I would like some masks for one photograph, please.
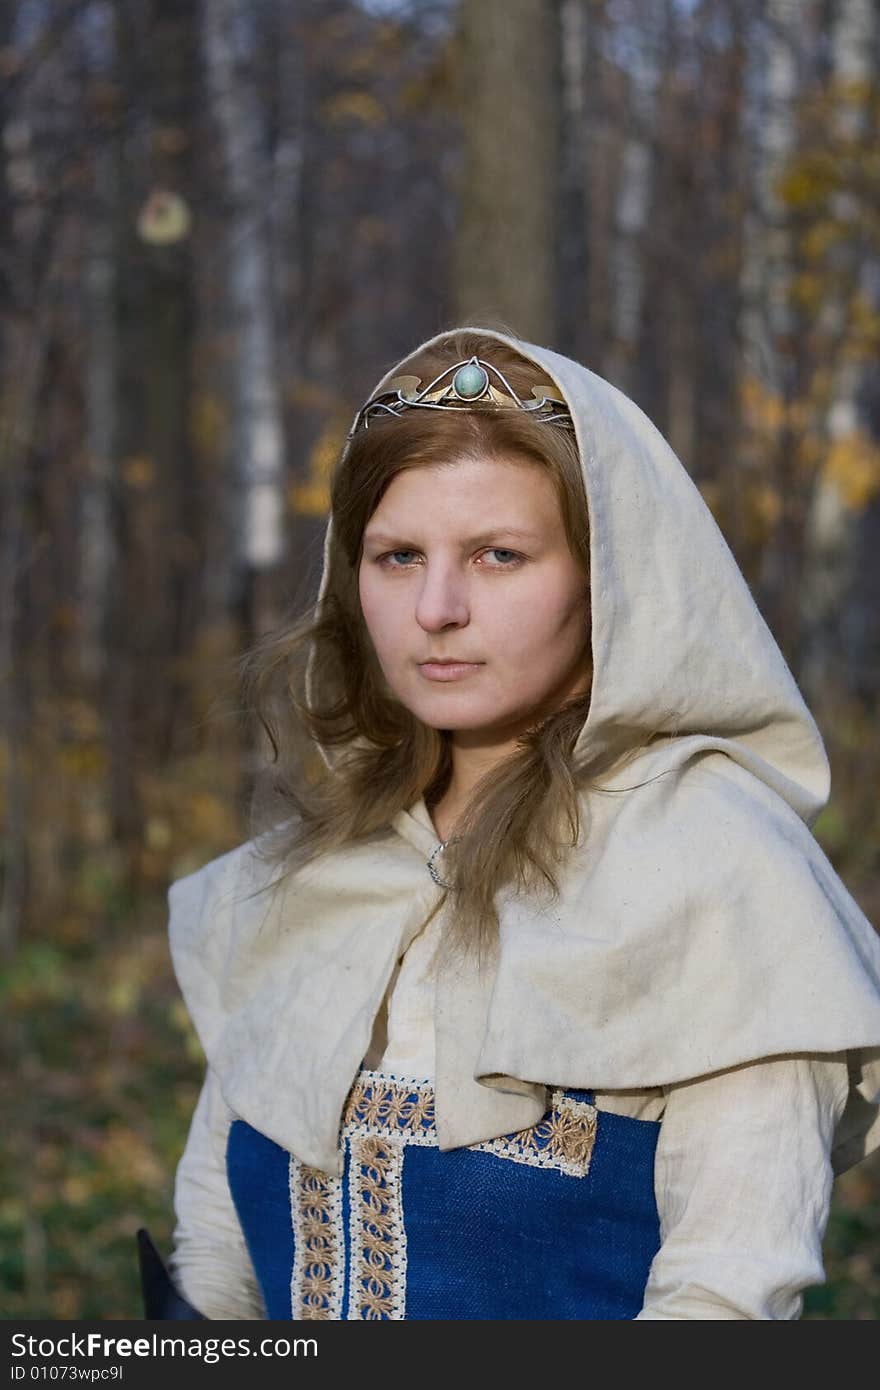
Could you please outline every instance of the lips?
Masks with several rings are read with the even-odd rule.
[[[482,667],[483,663],[466,662],[448,659],[441,661],[431,661],[419,663],[419,670],[425,678],[434,681],[452,681],[472,674]]]

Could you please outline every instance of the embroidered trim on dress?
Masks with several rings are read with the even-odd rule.
[[[293,1320],[339,1320],[342,1316],[342,1296],[344,1280],[344,1232],[342,1218],[342,1180],[291,1157],[289,1167],[290,1204],[294,1241],[294,1255],[291,1279],[291,1312]]]
[[[404,1144],[437,1146],[434,1112],[434,1090],[431,1082],[362,1069],[353,1083],[343,1112],[342,1135],[349,1138],[400,1135]],[[470,1150],[486,1152],[516,1162],[559,1171],[574,1177],[583,1177],[588,1173],[597,1129],[597,1110],[595,1106],[567,1095],[562,1087],[553,1090],[550,1110],[542,1120],[530,1128],[467,1146]]]
[[[531,1128],[468,1146],[472,1149],[492,1153],[515,1162],[556,1170],[578,1178],[586,1176],[589,1170],[597,1130],[597,1112],[595,1106],[566,1096],[561,1089],[553,1092],[550,1113]]]
[[[431,1082],[397,1078],[389,1074],[362,1070],[353,1083],[342,1115],[342,1134],[353,1138],[395,1134],[405,1135],[405,1142],[433,1146],[437,1145],[434,1112],[434,1094]]]
[[[352,1138],[350,1149],[349,1184],[350,1212],[350,1250],[351,1272],[347,1316],[348,1320],[403,1320],[405,1315],[406,1273],[406,1240],[401,1197],[401,1181],[404,1142],[394,1137],[358,1134]]]

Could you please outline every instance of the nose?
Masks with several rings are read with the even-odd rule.
[[[469,620],[469,602],[466,578],[451,564],[436,563],[426,566],[423,579],[418,593],[415,617],[426,632],[440,631],[449,627],[463,627]]]

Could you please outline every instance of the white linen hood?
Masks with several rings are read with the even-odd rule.
[[[560,877],[561,898],[549,907],[510,893],[499,898],[500,950],[491,968],[448,971],[438,985],[436,1011],[436,1118],[441,1149],[477,1142],[533,1124],[544,1113],[548,1084],[614,1091],[668,1085],[767,1056],[849,1051],[852,1091],[836,1140],[834,1167],[841,1172],[880,1143],[880,941],[808,828],[829,796],[829,766],[819,731],[711,513],[675,454],[641,410],[614,386],[565,356],[493,330],[474,328],[490,361],[493,342],[506,342],[535,363],[566,397],[575,424],[590,515],[593,677],[591,704],[575,751],[630,747],[661,731],[627,766],[581,797],[586,831]],[[424,863],[437,844],[422,802],[396,815],[387,835],[315,860],[270,897],[244,897],[272,877],[247,842],[172,885],[169,892],[171,948],[178,979],[207,1057],[233,1110],[310,1165],[340,1173],[339,1118],[396,961],[440,893]],[[371,395],[408,370],[411,353],[386,373]],[[331,517],[319,601],[326,589]]]

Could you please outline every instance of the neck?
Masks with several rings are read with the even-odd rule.
[[[454,832],[455,826],[480,779],[495,766],[515,751],[516,739],[512,738],[492,744],[481,743],[469,744],[453,735],[451,740],[452,772],[448,786],[440,798],[429,810],[440,840],[447,840]]]
[[[528,717],[493,729],[450,730],[450,751],[452,766],[448,787],[429,811],[441,841],[448,839],[480,779],[516,751],[519,737],[540,719],[557,708],[566,700],[576,695],[586,694],[590,687],[590,676],[578,668],[563,686],[550,693],[543,705],[531,711]]]

